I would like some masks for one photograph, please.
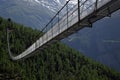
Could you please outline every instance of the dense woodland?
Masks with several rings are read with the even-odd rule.
[[[120,80],[120,73],[97,62],[90,59],[86,57],[82,54],[72,49],[58,41],[58,42],[55,43],[50,45],[42,50],[40,50],[36,51],[34,55],[26,59],[21,60],[17,61],[12,61],[9,56],[8,54],[6,36],[6,29],[8,25],[8,21],[1,18],[0,19],[0,80]],[[11,37],[10,41],[11,45],[11,49],[15,56],[16,55],[23,51],[35,41],[37,40],[37,39],[41,34],[41,32],[37,30],[32,29],[19,24],[13,23],[12,28],[13,29],[10,33],[10,37]]]

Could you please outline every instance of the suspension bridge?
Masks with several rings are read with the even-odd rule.
[[[112,13],[116,11],[120,8],[120,0],[77,0],[77,1],[76,5],[70,5],[71,1],[72,0],[68,0],[66,3],[57,13],[42,30],[44,33],[40,38],[24,51],[18,55],[14,57],[10,49],[9,37],[9,32],[7,29],[7,38],[8,48],[9,54],[12,60],[17,60],[25,58],[29,56],[35,51],[39,49],[43,48],[49,44],[52,44],[54,41],[63,39],[64,38],[72,34],[85,27],[92,27],[92,24],[97,21],[107,16],[111,16]]]

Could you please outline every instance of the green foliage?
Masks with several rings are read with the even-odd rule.
[[[0,19],[0,74],[4,75],[4,73],[6,73],[10,75],[13,75],[18,74],[18,77],[22,77],[18,79],[17,80],[120,80],[120,73],[113,70],[107,67],[88,58],[84,56],[78,52],[74,50],[59,42],[57,42],[48,46],[49,47],[42,49],[44,50],[37,50],[34,55],[26,59],[25,59],[18,61],[12,61],[9,57],[7,49],[6,35],[6,31],[7,21],[1,18]],[[10,33],[11,39],[10,39],[12,51],[15,55],[19,54],[32,44],[33,42],[37,40],[41,33],[40,31],[31,29],[32,28],[25,27],[19,24],[14,23],[13,26],[14,30]],[[3,79],[5,79],[4,77]],[[14,79],[16,80],[15,78]]]

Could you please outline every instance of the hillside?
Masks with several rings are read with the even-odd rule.
[[[11,80],[9,79],[16,80],[120,80],[120,73],[117,72],[105,66],[86,57],[80,53],[59,42],[59,41],[53,44],[42,50],[40,50],[36,51],[34,55],[31,57],[23,60],[17,61],[12,61],[9,57],[7,49],[6,34],[6,27],[8,24],[9,23],[5,20],[1,18],[0,19],[0,80]],[[31,29],[32,28],[25,27],[22,25],[14,23],[12,29],[13,27],[13,30],[10,35],[11,35],[11,41],[10,39],[11,45],[11,51],[15,53],[14,55],[18,54],[23,51],[29,46],[39,37],[41,33],[40,31]]]

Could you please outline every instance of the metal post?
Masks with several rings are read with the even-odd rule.
[[[42,38],[42,45],[43,43],[43,34],[41,38]]]
[[[53,28],[53,23],[51,21],[51,25],[52,33],[51,31],[52,35],[51,37],[53,37],[53,31],[52,26]]]
[[[96,0],[95,5],[95,12],[97,10],[98,2],[98,0]]]
[[[48,30],[47,28],[49,28],[49,24],[46,28],[46,39],[47,41],[48,37],[48,33],[47,33],[49,29]]]
[[[58,30],[60,34],[60,28],[59,20],[60,22],[59,17],[59,12],[58,15],[58,28],[59,30]]]
[[[107,16],[110,17],[111,17],[110,8],[109,7],[107,8],[108,12]]]
[[[80,0],[78,0],[78,22],[80,22]]]
[[[67,29],[68,27],[68,4],[66,5],[67,17]]]

